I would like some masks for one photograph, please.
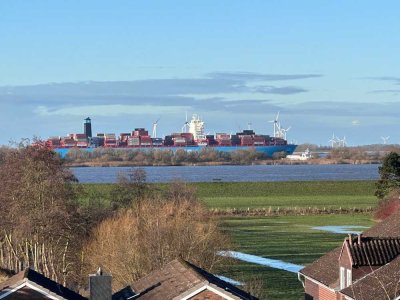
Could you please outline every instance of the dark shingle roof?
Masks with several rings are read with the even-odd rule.
[[[132,297],[136,295],[135,294],[131,288],[132,287],[128,286],[120,290],[112,295],[112,300],[124,300]]]
[[[137,295],[134,299],[146,300],[148,299],[157,300],[172,299],[188,291],[209,283],[214,285],[224,290],[229,294],[236,296],[242,299],[256,300],[257,298],[218,278],[202,269],[183,260],[179,259],[175,259],[160,269],[152,272],[146,276],[133,283],[132,286]]]
[[[400,295],[400,255],[390,263],[367,275],[350,286],[339,292],[350,297],[354,299],[372,300],[381,299],[394,299]]]
[[[77,300],[81,300],[88,299],[69,289],[37,272],[29,268],[25,269],[25,270],[18,273],[0,284],[0,292],[7,288],[11,288],[22,283],[26,279],[40,286],[44,289],[49,291],[66,299]]]
[[[368,237],[366,238],[362,237],[359,242],[357,238],[352,240],[350,243],[348,239],[345,240],[349,248],[353,263],[353,266],[381,266],[391,261],[395,258],[400,254],[400,238],[378,238]]]
[[[257,298],[229,283],[219,278],[192,264],[188,262],[185,262],[193,269],[210,283],[215,285],[237,296],[238,296],[242,299],[251,299],[253,300],[258,299]]]
[[[342,248],[340,247],[334,249],[301,270],[300,273],[306,276],[314,279],[329,287],[336,287],[339,283],[339,256]],[[400,210],[399,210],[381,222],[376,224],[371,228],[363,232],[363,236],[368,237],[395,238],[400,238]]]
[[[338,260],[341,250],[341,246],[331,251],[326,254],[315,261],[301,270],[300,269],[300,273],[306,276],[314,279],[329,287],[334,287],[338,284],[339,272],[339,264]]]
[[[390,237],[394,238],[396,237],[400,238],[400,210],[398,210],[398,211],[375,225],[369,229],[363,232],[364,237],[365,236],[376,237]]]

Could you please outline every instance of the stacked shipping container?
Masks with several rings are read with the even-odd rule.
[[[287,145],[287,141],[281,138],[271,137],[267,135],[256,135],[253,130],[244,130],[233,135],[226,133],[216,133],[216,135],[206,135],[204,140],[199,141],[195,141],[192,133],[174,133],[163,138],[152,138],[145,128],[136,128],[130,133],[121,133],[118,137],[113,133],[98,133],[96,137],[86,137],[88,135],[79,133],[71,134],[64,138],[58,137],[51,137],[46,141],[46,145],[53,148],[60,148],[80,147],[85,148],[90,146],[95,147],[156,147],[169,146],[180,147],[201,145],[210,146],[265,146],[274,145],[278,146]]]

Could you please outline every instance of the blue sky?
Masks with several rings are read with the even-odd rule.
[[[45,137],[82,131],[83,118],[91,116],[95,132],[125,132],[137,127],[151,127],[153,121],[160,117],[158,132],[164,134],[180,130],[185,120],[185,113],[199,113],[205,121],[207,132],[232,132],[246,128],[249,121],[257,132],[268,134],[273,131],[270,121],[279,110],[283,127],[291,126],[287,139],[302,143],[327,144],[332,134],[346,138],[351,145],[382,143],[381,136],[390,136],[389,143],[400,143],[399,125],[400,97],[400,61],[397,54],[400,48],[399,21],[400,2],[396,1],[175,1],[77,1],[2,0],[0,4],[0,106],[2,113],[0,132],[0,144],[26,137],[38,136]]]

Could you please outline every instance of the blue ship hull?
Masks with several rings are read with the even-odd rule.
[[[254,149],[258,152],[263,153],[268,157],[272,157],[274,153],[280,152],[284,152],[288,155],[292,155],[297,145],[289,144],[287,145],[265,146],[253,146],[255,147],[247,146],[216,146],[212,147],[200,146],[171,147],[149,147],[127,148],[128,147],[120,148],[81,148],[79,149],[91,152],[97,149],[106,149],[129,150],[147,151],[156,150],[163,150],[176,151],[180,149],[190,152],[195,151],[200,151],[206,148],[210,148],[222,152],[231,152],[235,151],[244,150]],[[53,150],[61,156],[61,157],[65,157],[69,151],[74,148],[56,148]]]

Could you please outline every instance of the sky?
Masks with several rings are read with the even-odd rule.
[[[83,119],[91,117],[94,132],[128,132],[137,127],[147,127],[151,133],[152,124],[158,119],[158,136],[181,131],[186,115],[198,114],[205,121],[206,133],[224,132],[233,133],[250,127],[260,134],[272,134],[272,122],[277,113],[283,128],[291,127],[286,136],[291,142],[328,145],[332,135],[345,139],[349,145],[378,144],[383,142],[381,137],[390,136],[389,143],[400,144],[400,61],[399,57],[400,35],[400,1],[365,1],[229,0],[109,1],[95,0],[1,0],[0,5],[0,133],[0,144],[5,145],[23,138],[58,136],[83,132]]]

